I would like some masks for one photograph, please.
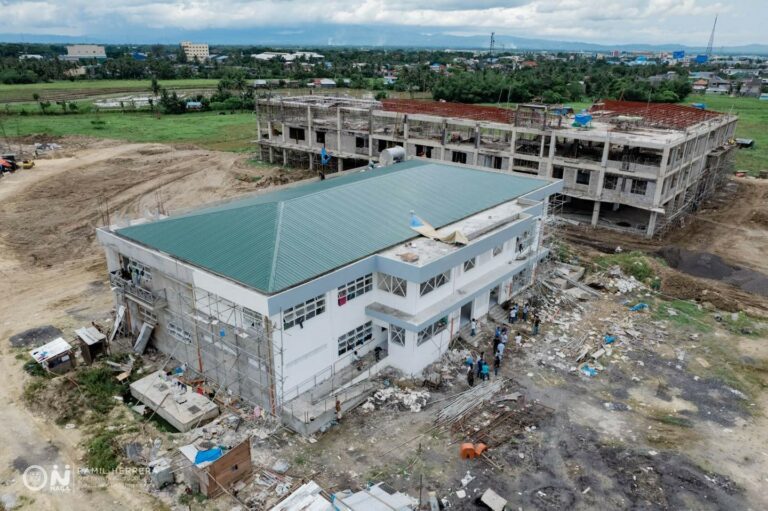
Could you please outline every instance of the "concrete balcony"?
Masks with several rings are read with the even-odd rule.
[[[116,289],[123,293],[127,298],[154,309],[158,309],[165,306],[167,302],[164,289],[160,292],[155,292],[135,284],[131,281],[123,278],[116,274],[110,274],[110,284]]]

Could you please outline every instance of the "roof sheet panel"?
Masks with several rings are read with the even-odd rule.
[[[530,192],[546,184],[544,180],[441,163],[410,161],[389,167],[326,180],[245,199],[180,216],[117,230],[118,234],[267,293],[283,290],[416,236],[409,226],[409,212],[413,211],[438,228]]]

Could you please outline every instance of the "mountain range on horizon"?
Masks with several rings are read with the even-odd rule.
[[[322,48],[327,47],[471,49],[481,50],[489,47],[490,35],[459,35],[428,27],[377,26],[359,25],[345,26],[331,24],[280,28],[236,29],[217,29],[193,31],[144,29],[140,34],[134,32],[123,36],[116,35],[70,36],[50,34],[26,34],[0,33],[0,42],[11,43],[49,43],[53,44],[82,43],[136,45],[157,44],[177,44],[182,40],[208,43],[212,45]],[[691,54],[704,52],[706,48],[672,43],[659,44],[639,43],[612,44],[530,38],[499,34],[495,35],[496,51],[528,50],[560,51],[670,51],[683,50]],[[768,44],[749,44],[737,46],[714,47],[714,53],[768,55]]]

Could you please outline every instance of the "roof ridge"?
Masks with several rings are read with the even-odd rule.
[[[275,229],[274,248],[272,256],[272,261],[270,267],[268,289],[274,289],[276,277],[277,256],[280,248],[281,234],[281,228],[284,205],[284,201],[279,201],[277,212],[275,219]]]
[[[382,175],[391,174],[427,165],[426,163],[421,163],[421,165],[414,165],[406,167],[393,169],[388,172],[381,171],[381,169],[387,168],[389,167],[377,167],[369,172]],[[294,197],[280,201],[281,204],[294,201],[295,200],[302,199],[330,191],[330,189],[321,189],[314,192]],[[369,180],[367,179],[353,181],[336,186],[333,187],[332,190],[337,190],[352,186]],[[353,176],[367,172],[364,170],[351,175]],[[341,176],[338,178],[330,178],[333,179],[339,179],[346,176]],[[381,177],[377,175],[376,177]]]

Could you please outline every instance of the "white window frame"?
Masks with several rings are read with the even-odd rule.
[[[192,344],[192,334],[186,330],[181,326],[177,325],[173,320],[167,322],[167,330],[170,335],[174,338],[178,340],[187,344]]]
[[[149,309],[141,305],[138,305],[138,309],[139,315],[144,322],[149,323],[156,325],[158,321],[157,315]]]
[[[420,296],[424,296],[430,293],[436,289],[450,282],[451,274],[449,269],[448,271],[438,274],[425,281],[420,284]]]
[[[400,326],[389,324],[389,342],[401,346],[405,347],[406,335],[406,330]]]
[[[402,278],[383,273],[379,273],[378,282],[378,289],[403,297],[407,297],[407,281]]]
[[[139,281],[142,283],[152,283],[152,269],[141,263],[133,259],[129,258],[128,265],[128,271],[132,276],[135,269],[138,272],[140,277]]]
[[[372,321],[369,321],[338,337],[338,355],[340,356],[352,351],[373,339],[373,328]]]
[[[251,309],[244,307],[243,306],[241,310],[242,316],[242,322],[243,328],[259,329],[263,328],[264,322],[264,316],[261,314]]]
[[[298,324],[302,324],[308,320],[325,312],[325,295],[323,294],[296,305],[288,309],[283,312],[283,328],[287,330]]]
[[[422,330],[418,332],[417,341],[417,346],[419,346],[425,342],[431,339],[438,334],[447,329],[448,321],[448,317],[443,317],[434,323],[428,326]]]
[[[475,268],[476,266],[476,257],[473,257],[463,262],[463,272],[467,272]]]
[[[373,274],[371,273],[361,277],[360,277],[343,285],[338,287],[338,305],[342,306],[352,300],[373,290]]]

